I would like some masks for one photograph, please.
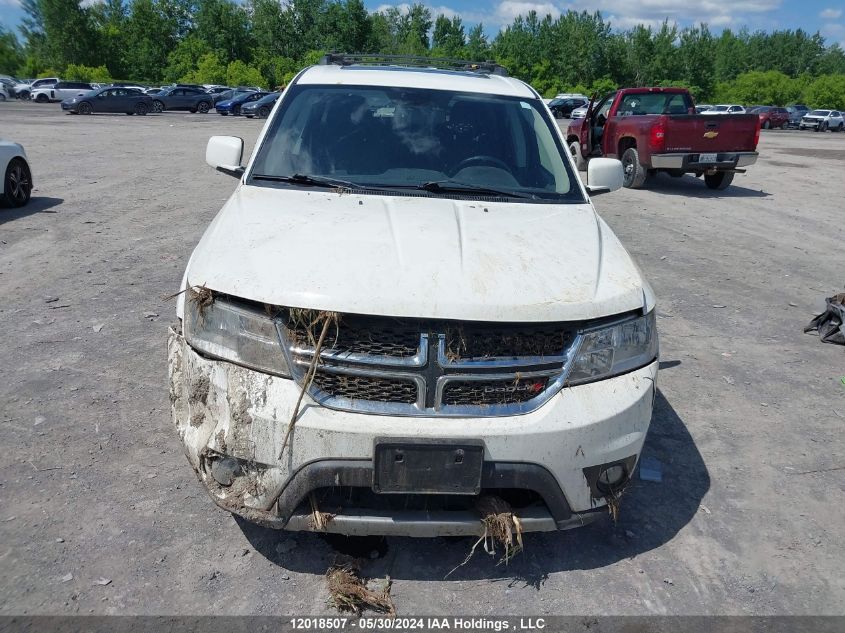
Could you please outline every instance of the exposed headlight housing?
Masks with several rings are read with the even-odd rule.
[[[262,372],[285,377],[291,377],[278,335],[274,320],[263,311],[250,306],[216,297],[211,304],[201,308],[197,301],[186,298],[183,328],[187,342],[190,346],[206,355],[241,365]]]
[[[648,364],[658,357],[658,340],[653,309],[648,315],[624,320],[581,332],[581,340],[567,379],[567,384],[572,385],[595,381],[628,372]]]

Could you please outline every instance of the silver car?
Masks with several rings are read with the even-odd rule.
[[[837,132],[842,131],[845,126],[845,122],[842,112],[835,110],[813,110],[802,117],[799,127],[800,130],[809,129],[813,129],[816,131],[824,131],[829,130],[833,132]]]

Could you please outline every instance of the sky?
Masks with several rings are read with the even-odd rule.
[[[722,0],[529,0],[436,0],[432,3],[426,2],[434,14],[459,15],[467,25],[483,22],[486,32],[492,35],[518,15],[524,14],[533,9],[542,15],[549,13],[555,16],[567,10],[600,10],[616,29],[629,29],[637,24],[658,25],[665,19],[683,26],[700,22],[707,22],[713,31],[718,32],[727,27],[735,29],[745,26],[752,30],[803,29],[811,33],[820,31],[828,43],[838,42],[845,48],[845,1],[840,0]],[[0,22],[5,28],[16,30],[23,14],[19,0],[0,0]],[[393,4],[402,7],[403,3],[365,0],[369,10],[375,11]]]

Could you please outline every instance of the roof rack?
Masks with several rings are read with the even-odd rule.
[[[507,69],[493,61],[476,62],[467,60],[433,57],[381,54],[364,54],[328,53],[319,60],[319,65],[338,65],[342,66],[357,65],[388,66],[400,66],[467,71],[505,76],[509,76]]]

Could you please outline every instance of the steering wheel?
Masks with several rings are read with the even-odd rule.
[[[485,164],[503,169],[509,173],[512,173],[508,165],[501,160],[491,155],[476,155],[467,158],[461,161],[451,169],[451,174],[453,175],[465,168],[476,165],[481,165]]]

